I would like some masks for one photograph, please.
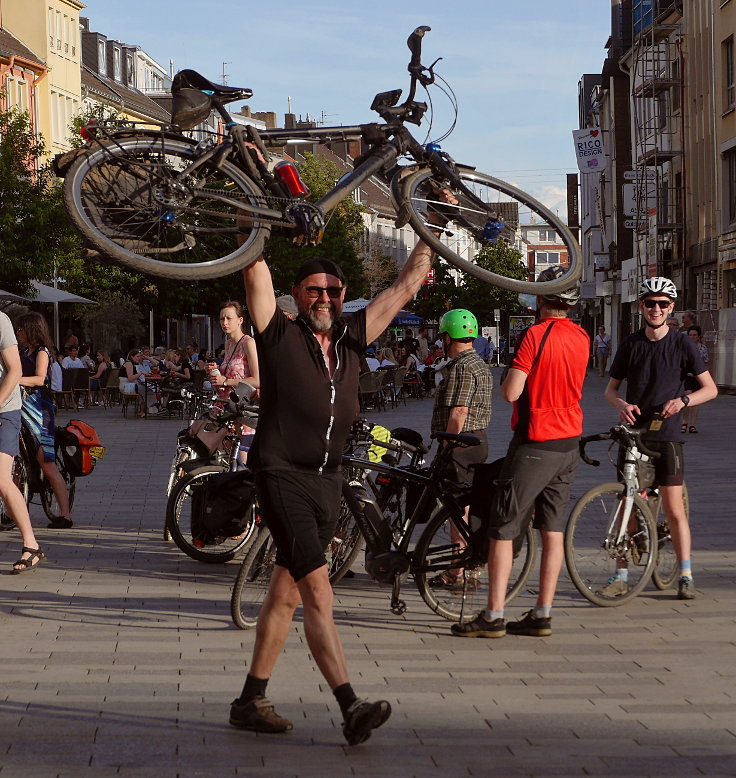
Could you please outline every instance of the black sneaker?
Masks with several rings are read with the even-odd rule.
[[[695,599],[696,595],[693,578],[682,576],[679,581],[677,599],[684,600],[690,600]]]
[[[498,618],[491,621],[486,620],[482,611],[470,622],[454,624],[451,627],[451,633],[455,636],[466,637],[499,638],[506,636],[506,626],[503,618]]]
[[[292,722],[280,716],[275,712],[273,704],[264,696],[259,696],[246,703],[238,699],[234,700],[231,706],[229,722],[232,726],[252,731],[268,733],[283,733],[293,729]]]
[[[370,737],[372,730],[381,726],[389,717],[391,713],[391,707],[388,701],[380,700],[372,703],[365,700],[357,699],[347,710],[343,724],[343,733],[349,745],[356,745],[366,741]]]
[[[47,528],[56,529],[67,529],[73,527],[73,521],[69,518],[61,516],[58,516],[53,518],[47,526]]]
[[[519,620],[506,623],[506,629],[509,634],[518,635],[536,636],[540,637],[544,636],[548,636],[552,634],[551,625],[551,617],[535,618],[531,609]]]

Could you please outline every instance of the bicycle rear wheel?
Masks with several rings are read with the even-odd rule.
[[[620,483],[606,483],[591,489],[578,500],[570,516],[565,532],[565,560],[571,578],[579,592],[591,602],[600,606],[619,606],[636,596],[646,585],[651,578],[657,554],[652,552],[657,542],[656,526],[645,500],[636,494],[623,540],[618,541],[625,486]],[[616,582],[617,570],[624,567],[628,568],[628,583]]]
[[[26,504],[28,504],[30,496],[30,492],[28,478],[27,466],[24,460],[20,455],[14,458],[12,469],[12,479],[14,483],[18,488]],[[15,523],[8,512],[4,502],[0,497],[0,530],[10,530],[16,527]]]
[[[418,541],[412,557],[414,579],[420,594],[430,609],[445,619],[457,622],[471,618],[488,605],[488,572],[486,563],[472,567],[463,567],[468,554],[451,537],[452,523],[449,508],[442,508],[430,520]],[[506,602],[510,602],[520,591],[528,579],[536,554],[536,533],[530,525],[523,540],[521,548],[514,558],[507,595]],[[438,576],[458,568],[465,568],[468,579],[464,597],[462,585],[452,587],[432,585]]]
[[[201,166],[185,174],[199,154],[194,145],[160,136],[141,135],[116,139],[92,148],[72,165],[65,178],[62,191],[65,206],[71,220],[90,245],[102,254],[131,269],[160,277],[189,280],[221,277],[245,267],[259,257],[270,231],[270,225],[238,207],[237,203],[263,207],[263,195],[259,187],[238,168],[228,161]]]
[[[271,535],[264,525],[259,531],[251,547],[242,564],[233,588],[231,599],[231,615],[235,624],[241,629],[246,630],[255,627],[261,607],[265,599],[273,572],[276,555],[276,548]]]
[[[51,520],[61,515],[61,509],[49,482],[43,476],[41,482],[42,483],[40,495],[42,507],[48,519]],[[56,465],[65,483],[68,495],[69,511],[73,510],[76,490],[76,482],[75,477],[70,474],[65,467],[61,458],[57,455]]]
[[[412,227],[427,245],[461,271],[490,284],[519,293],[554,294],[573,287],[582,274],[582,254],[574,235],[558,216],[536,199],[510,184],[463,166],[456,166],[457,180],[442,180],[429,168],[419,168],[413,173],[401,172],[392,183],[392,192],[399,209],[405,208]],[[520,225],[534,223],[550,226],[564,243],[568,256],[569,265],[564,276],[554,281],[540,283],[503,276],[489,269],[483,248],[491,245],[495,239],[487,236],[499,217],[504,221],[504,227],[498,238],[514,246],[521,242]],[[446,223],[445,236],[449,232],[453,236],[445,243],[430,230],[437,229],[427,219],[434,212]],[[440,201],[435,192],[439,189],[451,190],[457,203],[451,204]]]
[[[364,545],[364,538],[350,508],[342,496],[340,506],[340,512],[334,536],[327,550],[329,580],[333,585],[339,582],[350,569]]]
[[[661,509],[661,500],[658,495],[655,501],[651,496],[647,501],[655,518],[657,526],[658,553],[652,576],[652,580],[657,589],[666,590],[672,587],[679,574],[679,562],[673,545],[668,522]],[[689,520],[689,499],[686,485],[683,483],[683,498],[686,516]]]
[[[180,479],[175,484],[167,502],[166,517],[166,525],[176,545],[186,554],[195,560],[210,563],[224,563],[233,559],[237,554],[244,553],[255,537],[257,520],[256,504],[252,502],[243,508],[244,524],[243,531],[236,537],[212,538],[202,525],[198,502],[210,476],[227,472],[225,467],[212,466]]]

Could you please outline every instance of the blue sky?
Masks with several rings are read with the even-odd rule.
[[[310,0],[277,0],[273,2],[238,0],[86,0],[91,29],[127,43],[139,45],[165,67],[172,59],[176,68],[193,67],[217,82],[227,61],[228,84],[253,88],[250,104],[253,110],[275,111],[282,118],[291,96],[293,113],[318,119],[324,115],[326,124],[358,124],[378,119],[369,109],[374,93],[400,87],[406,90],[409,53],[405,41],[412,29],[423,24],[433,28],[424,38],[424,65],[442,56],[437,70],[451,85],[459,100],[458,125],[442,146],[453,158],[522,187],[551,206],[564,210],[565,173],[576,171],[571,132],[577,125],[577,82],[583,73],[600,72],[610,29],[611,0],[456,0],[452,2],[401,0],[342,1]],[[443,134],[453,119],[447,98],[434,90],[435,114],[432,136]],[[427,122],[414,134],[422,140]]]

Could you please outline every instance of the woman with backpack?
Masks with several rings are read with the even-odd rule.
[[[45,477],[51,486],[61,511],[60,515],[53,518],[48,527],[55,529],[71,528],[73,524],[66,484],[56,465],[55,435],[56,431],[56,408],[50,386],[51,378],[51,365],[54,349],[46,322],[42,316],[34,311],[18,317],[16,334],[21,350],[22,376],[18,383],[27,390],[21,410],[22,422],[30,432],[35,443],[38,461]]]

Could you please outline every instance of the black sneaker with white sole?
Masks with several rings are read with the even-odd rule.
[[[365,700],[357,699],[347,710],[343,724],[343,733],[349,745],[357,745],[368,740],[373,730],[381,726],[389,717],[391,713],[391,707],[388,701],[382,700],[371,702]]]

